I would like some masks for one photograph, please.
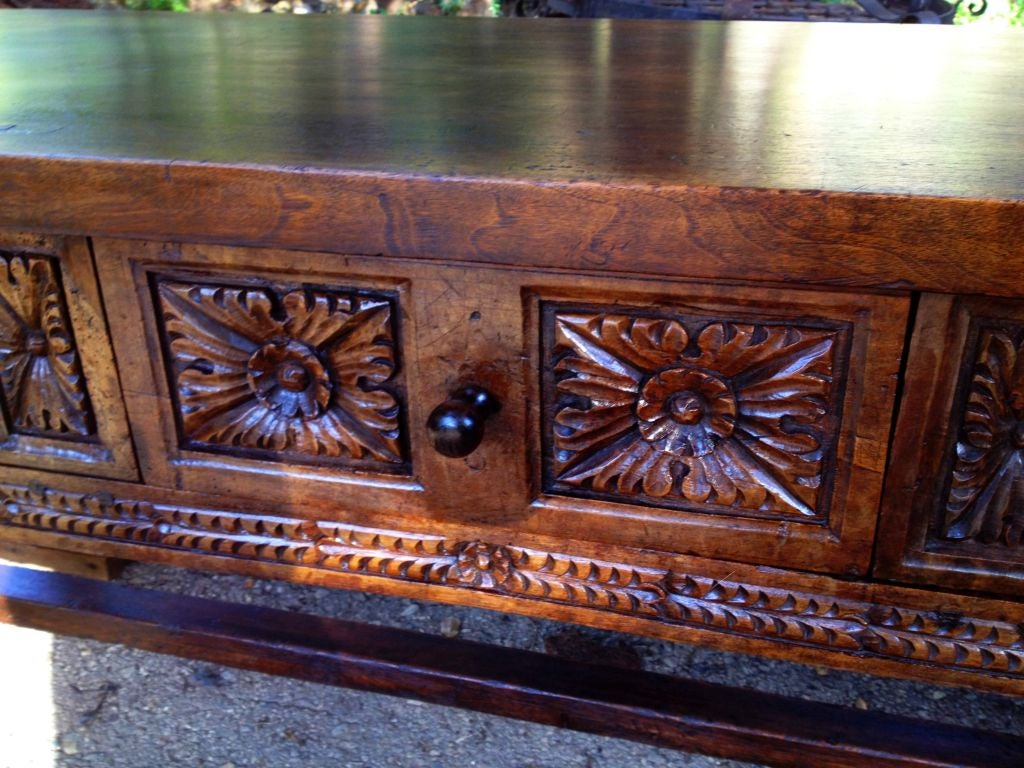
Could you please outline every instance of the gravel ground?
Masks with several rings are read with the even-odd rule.
[[[726,766],[740,768],[747,764],[692,755],[379,695],[338,689],[15,628],[0,628],[0,680],[19,686],[21,697],[3,696],[8,708],[0,710],[0,767],[129,768],[176,766],[223,768],[297,768],[315,765],[438,768],[454,765],[499,768],[653,768]],[[1005,731],[1024,736],[1024,700],[894,681],[700,649],[526,618],[414,601],[146,565],[130,565],[121,580],[127,584],[394,626],[555,653],[811,699]],[[52,726],[44,728],[29,702],[46,688],[27,679],[32,657],[46,660],[52,640],[52,667],[43,670],[52,693]]]

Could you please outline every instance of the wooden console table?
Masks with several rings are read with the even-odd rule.
[[[1024,113],[1020,34],[982,36],[955,29],[769,24],[474,21],[8,12],[0,20],[0,541],[91,555],[168,563],[481,606],[812,663],[1020,695],[1024,690]],[[276,662],[266,613],[185,605],[83,581],[3,571],[0,619],[100,637],[125,626],[124,641],[294,674],[322,673],[331,643],[358,642],[359,631],[334,625],[323,638],[287,636],[307,649]],[[666,682],[649,680],[610,709],[559,723],[797,766],[801,756],[673,735],[667,722],[641,719],[645,690],[664,714]],[[928,729],[888,743],[890,765],[1021,765],[1022,749],[1012,739],[957,732],[940,743]],[[575,689],[544,715],[543,695],[515,713],[499,707],[497,690],[540,690],[547,673],[502,687],[479,665],[474,704],[456,695],[452,669],[418,688],[376,678],[378,688],[548,720],[601,689]],[[852,765],[878,754],[832,730],[816,765]],[[200,617],[222,611],[236,623],[220,651]],[[724,733],[722,700],[694,699]],[[324,680],[375,687],[351,670]]]

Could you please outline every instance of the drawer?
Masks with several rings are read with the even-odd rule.
[[[126,390],[126,404],[139,441],[140,468],[147,484],[312,510],[386,510],[424,513],[421,484],[417,481],[410,452],[407,343],[408,279],[397,273],[346,266],[343,258],[329,262],[305,254],[98,240],[94,244],[111,322],[117,329],[115,347]]]
[[[84,238],[65,238],[6,232],[0,234],[0,450],[0,464],[124,479],[137,479],[135,459],[88,245]]]
[[[907,310],[905,298],[736,286],[618,280],[556,280],[523,290],[538,350],[533,388],[539,392],[539,416],[533,442],[536,520],[546,519],[549,530],[601,531],[604,539],[681,553],[850,574],[863,573],[870,561]]]
[[[252,500],[277,514],[292,508],[359,525],[400,524],[404,529],[440,533],[453,526],[470,538],[501,543],[534,536],[852,574],[864,572],[870,561],[908,301],[899,297],[543,273],[495,268],[446,266],[383,258],[99,240],[96,247],[121,366],[146,481],[157,486]],[[487,417],[480,446],[458,459],[442,455],[425,426],[435,408],[469,385],[486,390],[500,406]]]
[[[882,520],[877,573],[884,578],[1017,595],[1024,589],[1024,303],[983,298],[925,295],[921,301],[909,356],[908,369]]]

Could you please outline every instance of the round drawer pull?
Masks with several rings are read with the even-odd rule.
[[[477,448],[483,439],[486,419],[499,410],[499,403],[493,395],[481,387],[473,385],[468,385],[453,392],[448,399],[435,408],[428,418],[427,427],[433,446],[439,453],[452,458],[459,458],[467,456]]]

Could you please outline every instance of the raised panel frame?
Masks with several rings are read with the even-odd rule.
[[[112,323],[120,330],[114,343],[119,366],[125,376],[129,415],[138,433],[143,476],[148,485],[232,498],[255,507],[273,510],[292,505],[333,519],[370,525],[408,525],[410,521],[454,520],[470,524],[498,526],[529,508],[523,442],[517,427],[525,418],[522,394],[521,311],[515,289],[502,299],[498,276],[488,283],[492,271],[471,275],[459,267],[442,267],[379,257],[141,241],[96,239],[94,244]],[[167,367],[168,355],[154,309],[153,280],[183,278],[214,284],[241,286],[316,286],[388,297],[395,316],[395,353],[404,387],[402,423],[408,471],[397,472],[311,461],[297,462],[232,452],[195,451],[182,441]],[[465,460],[442,457],[428,442],[425,426],[430,410],[460,386],[472,382],[486,386],[505,405],[489,420],[485,442]]]
[[[137,465],[105,317],[88,241],[82,237],[41,235],[0,230],[0,250],[4,255],[3,271],[10,282],[10,291],[25,303],[10,314],[31,315],[26,344],[39,346],[41,358],[51,358],[42,369],[35,360],[20,361],[33,369],[14,381],[5,379],[0,433],[0,464],[126,480],[138,479]],[[19,426],[10,410],[13,397],[34,397],[32,424],[39,424],[39,428]],[[15,273],[25,269],[22,282],[35,282],[34,286],[19,286]],[[45,295],[29,296],[23,291],[45,291]],[[13,324],[24,325],[27,318],[22,315]]]
[[[603,535],[611,542],[615,532],[631,544],[680,553],[850,575],[865,574],[870,564],[909,305],[908,297],[807,291],[741,285],[632,281],[623,279],[596,281],[551,280],[523,291],[530,326],[535,328],[533,370],[540,372],[532,384],[541,401],[531,440],[535,483],[535,505],[551,517],[579,529],[611,530]],[[542,338],[546,327],[543,313],[559,307],[651,318],[694,317],[705,323],[732,322],[829,329],[837,334],[837,355],[844,373],[837,385],[836,433],[830,462],[833,470],[824,480],[823,493],[830,494],[826,514],[803,519],[796,515],[776,516],[740,513],[692,504],[659,505],[648,499],[635,503],[606,494],[568,493],[550,482],[552,441],[545,431],[552,426],[549,397],[543,391],[556,383],[545,352],[552,340]]]
[[[218,451],[190,445],[181,432],[174,376],[157,289],[162,280],[202,286],[278,293],[313,288],[386,296],[395,313],[397,374],[401,382],[416,378],[404,365],[402,336],[409,331],[409,317],[404,315],[408,297],[407,277],[353,263],[345,257],[334,257],[328,262],[314,255],[270,250],[124,240],[93,239],[97,265],[112,326],[117,329],[113,345],[125,386],[126,407],[137,437],[141,473],[146,484],[274,504],[297,504],[341,515],[370,513],[374,510],[423,511],[422,486],[415,474],[416,461],[405,446],[399,472],[335,462],[294,461],[289,456],[245,449]],[[402,413],[400,421],[406,426],[416,414]],[[409,403],[403,391],[401,409]],[[238,336],[232,329],[223,333]]]
[[[1015,358],[1024,337],[1024,302],[978,297],[957,297],[925,293],[920,300],[908,358],[907,370],[879,530],[875,576],[892,580],[1019,596],[1024,593],[1024,540],[999,539],[1003,531],[983,531],[993,520],[967,519],[973,514],[997,513],[1004,507],[971,510],[979,495],[998,493],[998,454],[1004,446],[1009,452],[1005,458],[1021,461],[1024,452],[1010,444],[1017,421],[1008,398],[1021,395],[1020,384],[1006,380],[1014,372],[996,369],[1014,364],[1005,359],[1007,350],[994,349],[990,343],[994,336],[1016,336],[1016,348],[1009,353]],[[1024,482],[1024,476],[1005,477],[1010,486]],[[990,450],[980,451],[970,446],[971,441]],[[1024,509],[1017,507],[1018,516],[1024,522]],[[950,530],[959,523],[960,533]]]
[[[347,468],[399,475],[410,475],[406,400],[397,329],[397,291],[253,280],[231,274],[148,271],[152,301],[180,450],[231,456],[249,456],[258,460]]]

